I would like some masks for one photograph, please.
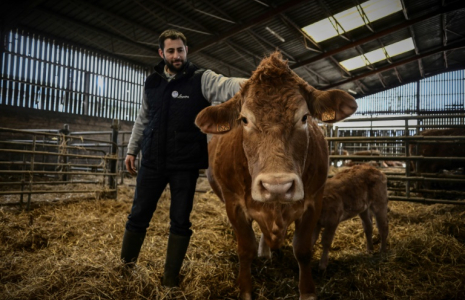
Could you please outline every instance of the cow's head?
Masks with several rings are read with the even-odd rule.
[[[252,198],[257,201],[277,201],[284,202],[297,201],[303,199],[304,195],[302,176],[308,163],[307,156],[312,153],[310,138],[316,137],[310,124],[312,117],[325,122],[337,122],[349,116],[356,111],[357,105],[353,97],[341,90],[319,91],[308,84],[291,70],[279,53],[275,53],[264,59],[250,78],[233,98],[220,105],[209,107],[200,112],[196,119],[196,124],[204,133],[215,134],[223,134],[233,130],[243,130],[243,148],[248,161],[248,166],[252,181]]]

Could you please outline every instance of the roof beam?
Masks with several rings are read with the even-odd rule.
[[[264,48],[265,48],[263,44],[267,45],[273,49],[273,51],[277,49],[278,50],[280,51],[286,56],[295,62],[299,62],[298,61],[295,57],[283,50],[277,46],[276,46],[262,37],[256,33],[251,29],[248,29],[248,31],[253,38],[260,42],[260,45]],[[303,69],[308,72],[312,74],[317,77],[317,84],[319,80],[322,80],[325,84],[329,84],[330,82],[325,78],[316,72],[312,70],[309,66],[307,66]]]
[[[212,45],[246,30],[252,27],[262,23],[290,9],[295,8],[308,2],[308,0],[293,0],[291,1],[287,1],[283,4],[275,8],[270,9],[265,13],[246,22],[226,32],[222,33],[215,37],[197,45],[193,45],[190,49],[191,54],[202,50]]]
[[[385,89],[386,87],[387,86],[381,73],[380,71],[379,73],[377,73],[378,78],[380,82],[383,86]]]
[[[394,68],[398,81],[400,82],[398,83],[402,83],[402,79],[398,71],[397,67]]]
[[[336,83],[330,85],[323,88],[324,90],[332,88],[363,78],[380,73],[411,62],[416,61],[423,58],[446,51],[453,50],[461,48],[465,48],[465,41],[463,40],[457,43],[451,44],[445,47],[441,47],[441,48],[429,51],[419,55],[416,55],[407,59],[391,64],[381,68],[364,73]]]
[[[288,25],[290,28],[294,28],[297,31],[303,36],[306,49],[310,50],[315,52],[322,53],[322,50],[320,45],[314,41],[311,37],[289,18],[283,13],[280,16],[284,23]],[[306,40],[310,41],[317,49],[312,48],[307,46],[306,44]]]
[[[441,18],[442,34],[443,46],[446,46],[448,41],[447,38],[447,29],[446,16],[445,14],[441,14]],[[444,64],[445,68],[448,68],[447,52],[445,51],[443,52],[443,56]]]
[[[111,40],[112,39],[118,40],[127,44],[129,44],[138,48],[149,51],[153,53],[157,51],[157,49],[143,45],[138,42],[123,36],[117,35],[113,33],[106,31],[85,23],[76,20],[57,13],[47,9],[38,7],[37,10],[54,18],[61,20],[65,22],[71,23],[76,25],[87,30],[89,30],[101,35],[107,37]]]
[[[160,23],[164,24],[178,28],[181,28],[185,30],[200,33],[200,34],[211,35],[211,33],[187,27],[182,26],[175,24],[166,22],[166,20],[160,16],[151,9],[142,3],[138,0],[133,0],[133,2],[137,4],[146,11],[157,19]],[[180,16],[179,15],[176,11],[172,13],[178,16]],[[161,7],[167,7],[165,6],[159,3],[158,3]],[[173,11],[169,8],[166,8],[170,11]]]
[[[107,10],[83,0],[68,0],[66,1],[73,4],[77,7],[84,7],[88,8],[94,12],[97,12],[101,14],[106,15],[112,18],[132,26],[151,34],[157,39],[160,33],[149,28],[140,25],[140,23],[135,22],[129,19],[123,17],[117,14],[111,12]]]
[[[222,65],[230,69],[232,69],[241,74],[245,75],[247,78],[250,77],[251,73],[248,72],[243,70],[243,69],[236,67],[230,64],[226,63],[222,60],[211,56],[212,55],[207,55],[200,52],[195,54],[197,56],[199,56],[206,60],[212,62],[217,65]],[[220,72],[219,72],[217,73],[222,73]]]
[[[428,19],[437,15],[465,8],[465,1],[459,1],[433,12],[428,13],[416,18],[411,19],[403,22],[390,28],[383,30],[361,39],[350,43],[346,45],[336,49],[328,51],[324,53],[299,62],[295,64],[290,66],[293,69],[300,67],[304,65],[312,63],[328,57],[357,46],[379,38],[397,31],[401,29],[406,28],[412,25]]]

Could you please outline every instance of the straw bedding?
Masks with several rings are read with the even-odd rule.
[[[223,204],[210,192],[197,194],[192,219],[194,233],[181,273],[182,279],[181,288],[164,288],[160,283],[163,270],[169,223],[169,190],[165,192],[153,218],[136,267],[132,272],[123,272],[119,257],[125,221],[130,209],[134,188],[123,184],[119,189],[118,200],[104,199],[84,194],[74,194],[61,201],[47,201],[61,196],[49,194],[34,197],[32,211],[25,211],[9,206],[0,206],[0,299],[238,299],[239,291],[235,284],[238,268],[235,237],[229,224]],[[377,251],[379,245],[375,230],[375,254],[365,253],[365,238],[360,220],[356,218],[342,223],[337,231],[326,272],[317,271],[322,248],[317,244],[313,262],[313,274],[317,287],[319,299],[465,299],[465,205],[427,205],[391,201],[389,215],[390,229],[388,254],[380,255]],[[292,226],[290,226],[286,245],[269,260],[257,258],[252,265],[255,299],[298,299],[298,267],[292,253]],[[260,233],[256,227],[257,241]]]

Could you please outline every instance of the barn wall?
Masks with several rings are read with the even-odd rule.
[[[68,124],[70,132],[83,131],[111,131],[112,120],[110,119],[101,118],[64,113],[60,113],[49,111],[16,107],[11,107],[2,105],[4,106],[0,106],[0,127],[3,127],[17,129],[62,129],[64,124]],[[120,121],[121,127],[120,131],[132,131],[133,122],[127,121]]]

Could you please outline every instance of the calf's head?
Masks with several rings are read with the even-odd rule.
[[[209,107],[200,112],[195,120],[196,124],[204,133],[215,134],[225,134],[234,130],[242,130],[242,145],[247,159],[248,167],[252,180],[252,198],[257,201],[276,201],[288,203],[304,199],[304,190],[302,180],[303,173],[311,162],[307,159],[312,156],[312,138],[316,137],[314,130],[310,123],[314,118],[327,122],[337,122],[349,116],[356,111],[357,105],[353,97],[341,90],[319,91],[308,84],[290,69],[286,61],[282,61],[280,53],[276,52],[263,60],[249,80],[245,82],[241,90],[231,99],[220,105]]]

